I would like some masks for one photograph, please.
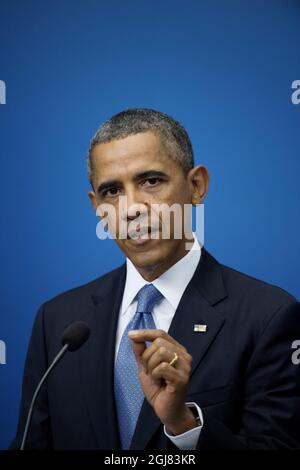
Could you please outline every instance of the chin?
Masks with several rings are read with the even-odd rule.
[[[130,259],[131,261],[134,265],[135,266],[140,269],[149,270],[153,269],[161,264],[163,261],[161,257],[147,256],[131,256]]]
[[[131,261],[136,267],[143,269],[149,269],[154,268],[165,262],[171,257],[174,251],[170,243],[166,244],[160,240],[152,241],[152,246],[144,247],[139,247],[139,249],[130,250],[126,250],[125,254]]]

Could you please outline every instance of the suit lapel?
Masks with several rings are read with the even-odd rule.
[[[222,277],[221,268],[215,259],[203,248],[199,264],[192,279],[186,289],[182,297],[175,314],[169,330],[169,334],[185,347],[193,357],[193,363],[190,382],[192,386],[193,376],[205,354],[219,333],[224,323],[225,319],[213,306],[227,296]],[[145,399],[143,404],[131,445],[131,449],[144,449],[151,438],[161,424],[148,402]],[[194,332],[194,324],[202,324],[207,325],[207,331],[203,333]]]
[[[99,449],[111,449],[119,447],[118,427],[114,401],[114,380],[113,376],[115,348],[115,337],[120,306],[123,294],[126,275],[126,269],[124,264],[123,266],[109,275],[107,279],[102,280],[98,289],[92,296],[93,302],[93,306],[82,319],[87,322],[90,327],[91,333],[90,339],[86,344],[79,352],[80,367],[84,393],[90,419],[96,435]]]

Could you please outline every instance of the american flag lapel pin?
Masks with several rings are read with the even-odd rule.
[[[195,324],[194,327],[194,332],[206,332],[207,330],[207,325],[201,324]]]

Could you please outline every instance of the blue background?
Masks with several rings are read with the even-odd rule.
[[[128,107],[151,107],[168,113],[183,123],[191,136],[197,162],[207,165],[211,176],[211,185],[205,208],[205,245],[223,263],[284,288],[300,298],[299,273],[299,198],[300,143],[299,138],[300,107],[291,103],[291,83],[300,77],[300,0],[252,0],[165,0],[151,2],[147,0],[54,0],[32,1],[0,0],[0,77],[7,85],[7,105],[0,105],[1,207],[0,338],[7,344],[7,365],[0,365],[0,448],[5,448],[15,432],[24,359],[34,316],[40,304],[60,292],[86,282],[119,265],[124,258],[112,241],[99,241],[95,234],[97,219],[86,195],[88,189],[85,158],[89,140],[103,120]]]

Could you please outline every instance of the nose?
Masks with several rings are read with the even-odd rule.
[[[122,202],[122,207],[120,208],[121,216],[123,220],[129,221],[133,220],[142,215],[146,215],[148,212],[148,207],[147,203],[143,197],[142,197],[140,192],[135,188],[130,187],[126,190],[124,194],[125,198]]]

